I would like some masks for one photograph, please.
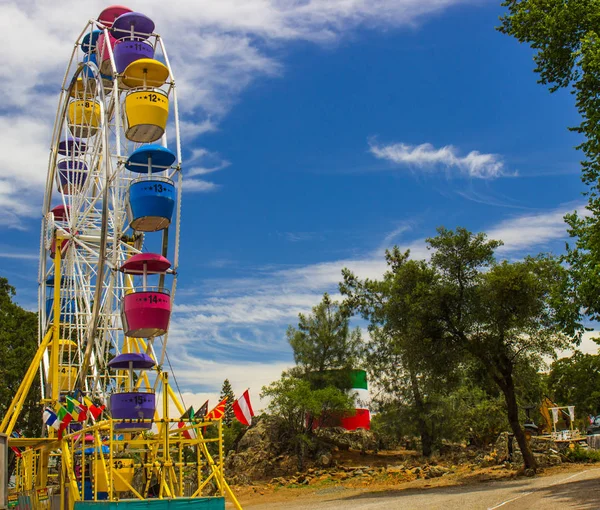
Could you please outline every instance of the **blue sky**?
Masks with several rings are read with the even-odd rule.
[[[531,50],[494,30],[503,9],[494,1],[347,0],[293,2],[228,0],[223,2],[178,2],[168,13],[160,2],[130,2],[130,6],[151,15],[171,50],[176,78],[181,76],[180,110],[184,120],[184,169],[188,182],[183,201],[180,278],[169,346],[179,383],[190,403],[218,393],[223,379],[228,376],[239,393],[249,385],[255,400],[261,386],[275,379],[293,360],[284,332],[299,313],[309,311],[325,290],[335,294],[341,268],[347,266],[364,276],[378,277],[383,269],[383,250],[395,243],[412,250],[415,256],[427,256],[423,239],[434,234],[436,226],[464,226],[506,241],[500,256],[515,258],[542,251],[561,252],[566,237],[562,215],[582,205],[577,136],[566,129],[579,121],[568,92],[552,94],[535,82]],[[84,6],[64,2],[64,12],[73,12],[60,32],[47,30],[51,55],[24,68],[17,54],[1,72],[16,92],[2,108],[3,152],[9,155],[0,169],[0,204],[7,213],[1,222],[0,273],[18,288],[18,300],[27,307],[35,306],[41,189],[56,97],[48,82],[58,84],[79,26],[102,9],[101,2]],[[0,19],[22,19],[15,46],[48,15],[44,1],[29,6],[7,3],[0,7]]]

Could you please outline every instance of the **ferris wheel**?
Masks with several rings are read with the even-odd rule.
[[[242,509],[224,477],[224,456],[221,414],[213,412],[195,414],[192,407],[186,409],[169,384],[169,374],[164,368],[170,319],[177,279],[182,181],[179,123],[175,82],[164,44],[151,18],[122,6],[110,6],[97,19],[89,21],[77,39],[64,77],[53,131],[43,209],[39,274],[39,346],[0,424],[0,451],[4,440],[17,455],[12,496],[22,508],[47,509],[49,496],[55,498],[50,508],[76,510],[78,502],[137,505],[138,500],[162,510],[166,499],[177,499],[190,510],[225,509],[225,494],[238,510]],[[23,437],[14,429],[35,377],[41,377],[42,438]],[[178,417],[169,416],[171,403],[177,409]]]
[[[177,102],[175,82],[163,40],[155,31],[154,22],[145,15],[121,6],[114,6],[104,10],[97,20],[90,21],[78,38],[65,74],[54,126],[43,210],[39,275],[39,343],[48,338],[49,346],[40,363],[43,401],[58,401],[63,394],[80,393],[106,402],[110,395],[133,388],[134,381],[141,381],[130,370],[160,367],[164,363],[170,314],[176,286],[179,242],[182,175]],[[149,372],[143,379],[149,393],[159,380]]]

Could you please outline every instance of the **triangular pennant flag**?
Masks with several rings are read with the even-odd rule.
[[[45,408],[43,414],[43,422],[49,427],[53,427],[51,428],[59,429],[58,428],[60,424],[57,416],[52,409],[48,408]]]
[[[220,420],[224,416],[227,397],[225,397],[220,403],[205,416],[205,420]]]
[[[187,421],[189,422],[193,421],[194,417],[194,411],[192,406],[190,406],[185,413],[181,416],[180,420],[181,420],[178,424],[178,428],[182,428],[188,425],[183,421]],[[196,437],[195,430],[186,430],[182,432],[183,437],[190,439],[195,439]]]
[[[61,424],[63,424],[67,425],[72,421],[73,417],[71,413],[63,406],[59,403],[56,408],[55,407],[57,417]]]
[[[61,440],[63,435],[63,431],[67,428],[68,424],[73,420],[73,415],[66,410],[59,402],[56,408],[56,412],[59,422],[58,435],[58,439]]]
[[[207,414],[208,412],[208,406],[209,400],[206,400],[205,402],[200,408],[196,414],[197,417],[203,420]]]
[[[78,422],[84,422],[87,417],[87,407],[85,406],[75,399],[69,396],[66,397],[67,404],[67,408],[68,412],[72,415],[74,420]]]
[[[92,416],[94,420],[98,420],[98,419],[102,414],[103,410],[105,409],[105,405],[98,406],[94,404],[92,400],[85,396],[84,396],[83,400],[89,412]]]
[[[254,413],[250,401],[249,392],[247,389],[240,398],[234,402],[233,406],[233,410],[236,417],[243,425],[250,426]]]
[[[181,417],[181,421],[182,420],[190,421],[194,419],[195,413],[194,415],[194,410],[192,406],[190,406]]]

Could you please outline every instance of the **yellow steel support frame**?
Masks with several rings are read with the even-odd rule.
[[[83,499],[86,470],[91,468],[94,482],[92,489],[93,499],[97,501],[100,481],[107,490],[109,501],[119,500],[114,484],[116,480],[137,498],[142,500],[148,497],[148,488],[155,475],[158,485],[158,499],[183,497],[185,491],[183,468],[196,467],[198,486],[191,497],[200,497],[204,488],[213,480],[221,496],[229,495],[236,508],[241,509],[239,503],[232,494],[224,478],[223,465],[222,421],[192,422],[181,427],[180,419],[169,418],[169,403],[174,396],[166,371],[159,374],[162,382],[162,395],[163,417],[155,423],[162,426],[162,432],[154,436],[141,433],[136,437],[116,439],[114,433],[114,421],[110,419],[91,424],[78,431],[67,434],[59,441],[52,441],[37,448],[26,450],[19,463],[19,490],[31,490],[41,487],[37,484],[40,469],[44,469],[44,459],[50,451],[60,451],[61,465],[61,510],[73,510],[75,502]],[[141,492],[115,466],[115,455],[129,450],[148,452],[144,456],[128,465],[132,468],[143,469],[146,473],[145,491]],[[196,463],[185,462],[183,451],[187,446],[196,449]],[[202,428],[217,426],[217,438],[205,439],[202,433]],[[216,443],[218,448],[218,462],[209,454],[208,443]],[[202,468],[206,465],[210,466],[211,474],[202,480]],[[81,472],[77,478],[75,473],[76,461],[80,462]],[[179,452],[178,458],[171,455],[172,448]],[[93,454],[86,454],[86,448],[92,446]],[[103,446],[108,447],[108,456],[101,451]],[[94,439],[90,442],[85,439],[91,435]],[[177,408],[182,409],[181,403],[177,402]],[[80,488],[78,478],[83,482]],[[192,433],[187,439],[186,432]]]
[[[243,510],[224,477],[223,463],[222,426],[220,420],[216,422],[218,433],[217,439],[204,439],[201,431],[203,427],[214,426],[215,422],[197,423],[174,431],[179,437],[183,431],[194,430],[197,439],[188,440],[179,438],[171,442],[170,425],[180,421],[169,419],[169,398],[174,404],[181,415],[186,411],[169,384],[167,372],[159,371],[158,377],[162,384],[163,402],[163,418],[156,413],[153,421],[158,425],[158,434],[155,440],[128,439],[124,441],[114,440],[113,420],[105,420],[39,448],[26,450],[18,463],[18,490],[30,490],[47,485],[48,458],[51,451],[61,450],[61,510],[67,510],[64,505],[68,502],[68,510],[73,510],[75,502],[81,500],[84,492],[83,481],[85,477],[85,438],[80,446],[82,470],[82,486],[80,492],[74,472],[75,451],[82,438],[89,432],[94,434],[93,477],[96,482],[93,488],[94,501],[98,501],[98,462],[102,464],[104,481],[107,487],[110,501],[117,499],[114,487],[114,479],[120,480],[139,500],[147,497],[153,473],[159,481],[159,498],[181,497],[184,492],[183,467],[187,465],[183,460],[183,450],[186,445],[196,448],[196,466],[198,487],[192,497],[197,497],[212,479],[215,483],[221,496],[227,495],[237,510]],[[53,324],[46,334],[0,426],[0,432],[11,434],[38,370],[44,353],[52,341],[50,365],[51,401],[58,402],[60,395],[59,372],[60,326],[61,249],[62,239],[57,236],[55,259],[55,281],[53,299]],[[125,443],[146,448],[151,460],[135,466],[149,470],[143,496],[114,468],[113,455],[116,451],[123,451]],[[127,338],[125,346],[131,352],[145,352],[149,348],[144,340]],[[219,463],[215,462],[207,447],[209,442],[218,442]],[[177,444],[179,449],[179,462],[174,463],[170,453],[171,444]],[[151,387],[148,375],[144,372],[135,386]],[[211,470],[211,474],[202,481],[202,456]],[[109,446],[109,458],[107,463],[104,454],[100,454],[103,443]],[[108,440],[103,442],[100,435],[101,431],[108,432]],[[49,429],[50,436],[54,437],[54,429]],[[68,486],[69,492],[68,499],[65,491]],[[180,471],[178,477],[174,467]]]
[[[221,470],[221,475],[216,477],[215,480],[221,493],[225,492],[236,509],[237,510],[243,510],[240,504],[223,475],[223,468],[222,463],[218,466],[214,461],[205,443],[201,443],[202,452],[207,460],[213,473],[217,470]],[[180,413],[182,414],[186,411],[183,406],[179,401],[170,384],[167,388],[169,395]],[[200,430],[198,429],[197,433],[200,434]],[[220,438],[221,436],[222,432],[220,432]],[[200,483],[200,477],[199,479],[199,485]]]
[[[60,292],[62,280],[61,266],[62,238],[56,235],[56,242],[54,266],[54,284],[53,307],[53,336],[50,367],[51,381],[51,398],[53,402],[58,402],[60,393],[59,376],[60,376],[59,361],[60,333],[60,309],[61,305],[60,296]]]
[[[181,470],[191,464],[183,461],[182,452],[186,446],[196,449],[196,477],[198,486],[192,497],[199,497],[209,482],[214,481],[221,495],[227,495],[237,509],[241,510],[241,506],[224,478],[223,465],[222,427],[221,420],[202,423],[194,423],[170,431],[170,425],[179,424],[180,420],[169,418],[169,399],[173,401],[181,414],[185,411],[168,382],[168,375],[164,372],[159,375],[163,383],[162,392],[163,418],[158,421],[163,431],[152,438],[115,439],[112,420],[104,420],[67,435],[60,441],[50,442],[38,448],[25,450],[18,464],[18,492],[46,486],[39,471],[44,471],[43,477],[47,479],[47,457],[50,451],[61,451],[61,510],[73,510],[75,502],[83,498],[83,486],[79,489],[74,470],[76,452],[80,450],[82,474],[81,479],[85,481],[86,459],[85,448],[91,446],[84,438],[89,434],[93,435],[93,462],[91,467],[94,481],[93,494],[94,501],[98,499],[98,481],[101,476],[108,491],[109,500],[119,500],[113,482],[118,479],[137,499],[145,499],[154,473],[159,484],[159,498],[181,497],[184,493],[184,481]],[[115,467],[113,454],[125,451],[125,445],[148,452],[148,457],[131,466],[148,470],[144,495],[134,488]],[[218,426],[218,436],[214,439],[204,439],[202,429],[209,426]],[[219,461],[215,462],[208,449],[208,443],[217,443]],[[206,478],[202,479],[203,458],[212,472]],[[52,337],[48,334],[38,350],[42,354]],[[179,450],[178,462],[173,461],[170,452],[172,446]],[[195,433],[195,439],[184,439],[181,434],[188,431]],[[100,451],[103,445],[109,448],[108,460]],[[68,487],[68,499],[64,487]],[[97,468],[102,465],[102,474]],[[175,468],[179,470],[178,477]]]
[[[222,421],[192,422],[181,427],[179,419],[163,418],[161,421],[167,433],[163,436],[146,437],[142,434],[133,439],[114,438],[114,424],[119,422],[108,419],[88,426],[79,431],[65,435],[62,439],[45,444],[37,449],[27,449],[18,463],[18,492],[30,491],[41,487],[34,482],[45,450],[60,450],[61,466],[60,478],[61,492],[61,510],[73,510],[75,502],[83,500],[87,466],[91,462],[93,484],[92,490],[93,500],[98,501],[99,483],[107,487],[108,501],[118,501],[119,497],[114,484],[118,481],[122,490],[130,491],[136,499],[144,500],[148,497],[147,488],[155,474],[159,489],[158,499],[183,497],[185,488],[182,473],[183,468],[195,467],[198,475],[198,487],[190,497],[202,497],[202,490],[213,480],[223,497],[226,485],[223,472]],[[145,451],[151,454],[133,461],[128,467],[146,470],[146,490],[142,492],[133,486],[132,481],[124,476],[116,465],[114,454],[130,450]],[[193,447],[198,454],[203,453],[206,464],[199,457],[196,463],[185,462],[181,454],[185,447]],[[201,432],[203,428],[217,426],[218,436],[212,439],[205,439]],[[219,456],[218,463],[208,453],[208,443],[217,443]],[[200,481],[200,472],[207,463],[211,468],[211,474]],[[174,461],[170,453],[171,448],[177,448],[180,454],[178,461]],[[81,469],[80,475],[76,477],[75,466],[78,456]],[[184,436],[185,431],[194,434],[190,439]],[[102,453],[102,446],[108,447],[109,454]],[[94,452],[86,454],[86,449],[91,447]],[[168,403],[168,398],[163,397],[163,403]],[[235,508],[241,508],[236,499]],[[91,435],[93,440],[85,440]],[[176,474],[176,467],[181,475]]]

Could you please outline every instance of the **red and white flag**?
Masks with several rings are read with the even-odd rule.
[[[243,424],[248,426],[251,424],[252,418],[254,414],[251,404],[248,390],[246,390],[240,398],[234,402],[233,406],[233,410],[236,418]]]

